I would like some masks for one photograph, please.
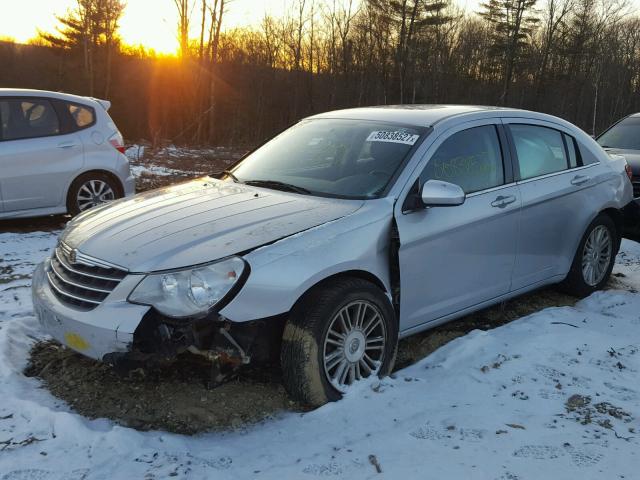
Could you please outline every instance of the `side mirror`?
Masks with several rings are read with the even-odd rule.
[[[422,186],[421,193],[421,199],[425,207],[434,206],[456,206],[461,205],[465,202],[466,196],[462,188],[458,185],[443,181],[435,180],[429,180]]]

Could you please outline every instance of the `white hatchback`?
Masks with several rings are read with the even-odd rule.
[[[109,101],[48,91],[13,89],[0,89],[0,219],[37,216],[68,213],[74,215],[101,203],[134,194],[135,180],[131,173],[128,160],[124,153],[124,145],[122,136],[107,112],[111,105]]]

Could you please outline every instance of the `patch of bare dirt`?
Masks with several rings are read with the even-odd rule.
[[[551,288],[530,293],[487,309],[482,310],[417,335],[409,337],[401,341],[396,364],[396,369],[405,367],[425,357],[443,345],[456,338],[462,336],[475,329],[486,330],[498,327],[519,318],[552,306],[571,306],[578,302],[577,298],[564,294]]]
[[[169,368],[133,372],[127,377],[118,376],[110,367],[86,358],[54,342],[50,341],[37,344],[32,349],[30,363],[24,374],[39,378],[54,395],[63,400],[79,413],[89,418],[109,418],[120,424],[143,430],[157,429],[186,434],[239,427],[271,417],[282,411],[304,411],[303,407],[289,400],[281,383],[281,375],[277,366],[247,369],[240,372],[236,378],[216,388],[208,388],[210,369],[206,362],[197,357],[185,356]],[[405,367],[419,360],[448,342],[474,329],[491,329],[549,306],[573,305],[577,300],[552,290],[542,290],[476,313],[401,341],[396,369]]]
[[[251,147],[227,147],[193,148],[171,146],[155,149],[141,145],[135,145],[128,152],[133,170],[137,173],[136,191],[140,192],[173,184],[193,178],[220,172],[229,168],[249,151]]]
[[[193,356],[187,356],[175,362],[171,368],[132,371],[128,376],[118,375],[108,366],[82,356],[52,341],[38,343],[32,348],[30,362],[25,371],[25,375],[40,378],[53,395],[63,400],[78,413],[89,418],[109,418],[120,424],[141,430],[166,430],[178,433],[190,434],[210,430],[236,428],[262,420],[284,410],[301,411],[300,406],[289,400],[280,381],[279,373],[276,368],[246,369],[236,378],[216,388],[208,388],[210,368],[205,361]]]
[[[26,233],[39,231],[46,232],[58,230],[62,229],[70,219],[70,217],[65,215],[58,215],[54,216],[51,216],[35,218],[26,218],[16,219],[0,220],[0,233]]]

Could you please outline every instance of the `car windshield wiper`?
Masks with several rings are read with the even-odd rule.
[[[248,185],[259,186],[280,190],[293,192],[303,194],[311,194],[310,191],[302,187],[279,181],[273,180],[246,180],[244,183]]]
[[[224,171],[214,173],[213,176],[217,178],[218,177],[222,174],[226,175],[232,179],[235,183],[244,183],[238,179],[230,170],[222,170]]]

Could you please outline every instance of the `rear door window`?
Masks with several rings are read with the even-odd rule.
[[[423,182],[431,179],[445,181],[460,186],[467,194],[484,190],[504,184],[504,168],[500,144],[495,125],[487,125],[464,130],[456,133],[443,142],[429,161],[421,177]]]
[[[513,138],[518,160],[520,179],[524,180],[562,171],[568,169],[570,164],[565,147],[562,133],[554,129],[535,125],[511,124],[509,128]],[[575,162],[577,163],[577,156]]]
[[[48,100],[44,99],[29,98],[27,99],[12,99],[0,100],[0,110],[2,113],[2,133],[1,138],[4,140],[12,140],[42,137],[60,134],[60,123],[54,107]]]

